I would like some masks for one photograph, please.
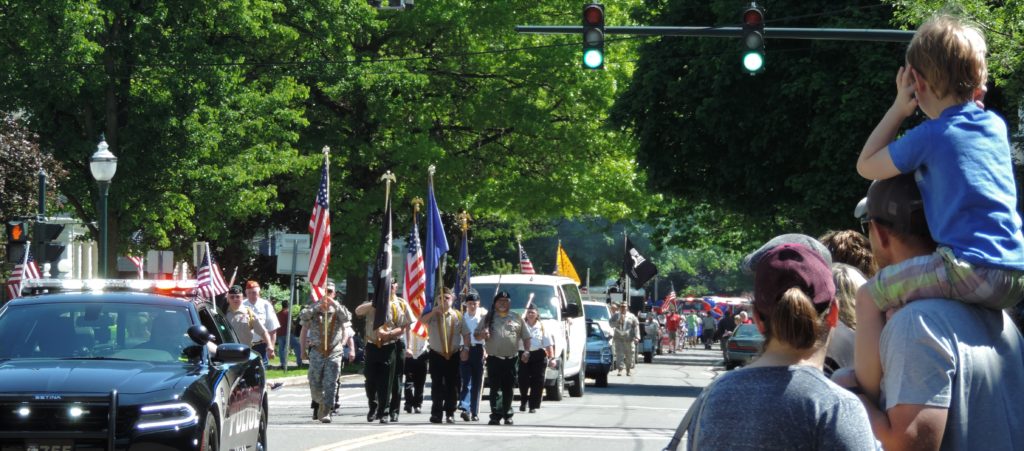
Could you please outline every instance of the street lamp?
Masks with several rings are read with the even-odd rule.
[[[100,268],[100,277],[107,278],[107,201],[110,183],[117,169],[117,159],[108,149],[108,145],[101,135],[101,141],[98,145],[97,150],[90,158],[90,170],[99,187],[101,212],[100,213],[100,246],[99,250]]]

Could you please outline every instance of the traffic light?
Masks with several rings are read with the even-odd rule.
[[[742,64],[745,70],[752,75],[762,72],[764,70],[765,56],[764,33],[764,26],[765,10],[753,1],[745,10],[742,17],[743,25],[743,32],[742,39],[743,43]]]
[[[56,277],[58,273],[58,264],[62,257],[67,244],[56,242],[65,228],[65,224],[41,222],[37,222],[35,227],[36,229],[36,238],[39,244],[36,255],[41,269],[44,263],[50,263],[50,273],[51,277]]]
[[[590,69],[603,69],[604,57],[604,29],[605,23],[604,8],[602,4],[593,3],[584,5],[582,13],[583,31],[583,67]]]
[[[15,264],[22,264],[24,259],[28,238],[28,226],[27,222],[20,220],[14,220],[6,222],[6,252],[7,262]]]

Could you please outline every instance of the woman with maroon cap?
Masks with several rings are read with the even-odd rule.
[[[781,244],[762,255],[755,268],[754,323],[766,338],[764,352],[755,362],[745,368],[722,375],[708,386],[691,408],[697,409],[688,429],[688,450],[768,449],[833,450],[869,450],[880,449],[873,436],[866,412],[857,397],[829,380],[822,372],[827,344],[838,317],[834,284],[830,268],[820,254],[800,244]],[[739,427],[722,427],[723,424],[743,425]]]

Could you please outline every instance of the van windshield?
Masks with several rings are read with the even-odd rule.
[[[557,313],[559,309],[556,293],[553,286],[506,283],[501,283],[500,290],[509,292],[511,304],[510,309],[523,316],[527,303],[532,293],[532,303],[537,306],[540,319],[558,319]],[[471,287],[480,294],[481,300],[480,305],[491,311],[497,284],[485,284],[475,284]]]

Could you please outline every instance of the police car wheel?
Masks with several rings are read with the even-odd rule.
[[[208,413],[207,415],[205,427],[203,435],[203,440],[200,449],[202,451],[215,451],[219,449],[219,435],[216,420],[212,413]]]

